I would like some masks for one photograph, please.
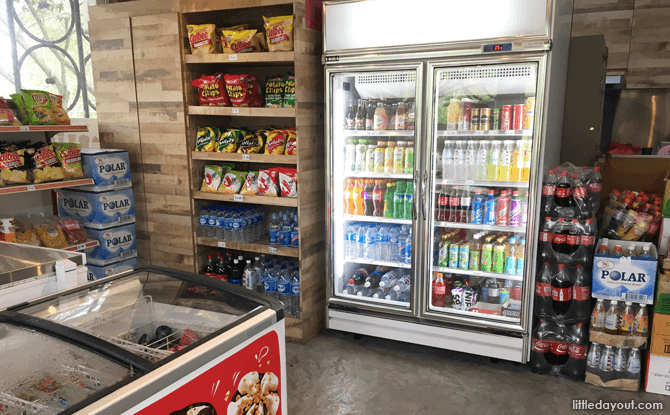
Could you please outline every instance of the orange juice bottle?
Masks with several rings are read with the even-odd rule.
[[[362,194],[365,188],[365,182],[362,178],[356,182],[353,193],[353,205],[354,209],[350,210],[350,214],[360,215],[364,215],[365,207],[364,199]]]
[[[352,194],[351,183],[351,179],[345,178],[344,182],[343,193],[343,210],[344,214],[348,214],[349,210],[349,205],[351,201]]]

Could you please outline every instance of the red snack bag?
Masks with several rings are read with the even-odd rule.
[[[288,132],[288,138],[286,144],[285,151],[285,155],[297,155],[297,138],[296,133],[294,129],[290,129],[286,131]]]
[[[292,168],[287,168],[279,167],[279,181],[281,192],[281,197],[290,197],[294,198],[297,197],[297,170]]]
[[[243,74],[246,76],[249,90],[250,92],[250,98],[249,107],[262,107],[264,103],[264,97],[260,85],[258,81],[258,76],[254,74]]]
[[[258,195],[262,196],[277,197],[279,193],[277,185],[278,173],[278,168],[270,168],[272,169],[262,170],[264,169],[259,170],[258,185]]]
[[[199,89],[199,106],[216,106],[227,107],[231,106],[224,83],[222,79],[222,73],[217,73],[217,74],[209,76],[204,75],[200,78],[192,81],[191,84]]]
[[[197,341],[201,339],[190,329],[186,329],[183,334],[178,344],[178,347],[183,347],[188,346]]]
[[[249,89],[249,85],[246,79],[245,75],[235,75],[225,74],[224,78],[226,90],[231,102],[234,107],[248,107],[251,95]]]

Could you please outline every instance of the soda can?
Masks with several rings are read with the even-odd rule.
[[[510,105],[503,105],[501,111],[500,129],[503,130],[508,130],[512,129],[512,106]]]
[[[524,109],[524,114],[523,129],[527,130],[531,130],[533,127],[534,119],[535,101],[535,97],[528,97],[526,101]]]
[[[504,287],[499,290],[499,304],[503,305],[504,304],[509,300],[510,296],[510,290],[508,287]]]
[[[500,244],[501,245],[495,245],[494,250],[493,262],[492,267],[492,272],[500,273],[504,273],[505,253],[505,249],[504,245]]]
[[[516,104],[515,106],[514,104],[512,129],[515,130],[522,130],[523,128],[523,122],[524,118],[525,106],[524,104]]]
[[[448,266],[451,268],[458,268],[459,266],[459,254],[460,248],[459,244],[452,244],[449,248],[449,261]]]
[[[480,265],[481,271],[487,272],[491,272],[492,268],[493,256],[493,245],[489,243],[482,245]]]
[[[500,113],[501,113],[499,108],[495,108],[492,112],[492,117],[490,121],[490,126],[491,130],[499,130],[500,128]]]
[[[479,130],[489,130],[490,128],[491,110],[490,108],[482,108],[481,110],[480,108],[479,126]]]
[[[509,226],[516,226],[514,227],[520,226],[521,222],[522,210],[522,203],[521,199],[512,199],[510,203],[509,216]]]
[[[482,224],[484,219],[483,200],[479,199],[475,199],[472,203],[471,210],[471,223],[476,224]]]
[[[474,106],[471,110],[470,126],[470,130],[479,130],[480,122],[480,109],[478,108],[474,108]]]

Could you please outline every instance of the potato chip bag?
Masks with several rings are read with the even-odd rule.
[[[276,197],[279,195],[277,182],[278,176],[278,168],[264,169],[259,170],[258,183],[258,195],[272,197]]]
[[[263,16],[268,47],[270,52],[280,52],[293,51],[294,49],[293,29],[294,23],[292,15],[288,16],[267,17]]]
[[[222,171],[222,176],[229,171],[234,169],[235,167],[235,163],[231,163],[233,162],[229,163],[221,163]]]
[[[285,155],[297,155],[297,138],[296,133],[294,129],[289,129],[288,132],[288,136],[286,144],[285,153]]]
[[[258,42],[259,45],[262,52],[268,52],[267,40],[265,34],[257,32],[254,36]]]
[[[50,145],[45,145],[35,149],[27,149],[26,153],[29,157],[27,165],[32,171],[33,179],[33,183],[38,183],[54,181],[59,181],[64,179],[64,174],[60,163],[52,146]]]
[[[253,74],[244,74],[246,77],[250,92],[250,96],[249,107],[262,107],[264,103],[264,99],[262,91],[260,85],[258,81],[259,79],[257,75]]]
[[[216,192],[221,184],[222,180],[223,173],[223,169],[221,166],[213,165],[206,165],[204,172],[204,177],[201,188],[201,191],[206,192]]]
[[[50,101],[51,101],[52,111],[56,125],[70,125],[70,119],[67,113],[63,107],[62,104],[63,97],[55,94],[49,93]]]
[[[298,179],[297,174],[297,169],[291,168],[287,168],[279,167],[279,184],[281,191],[281,197],[290,197],[294,198],[297,197],[297,183]]]
[[[244,131],[239,129],[227,129],[226,131],[222,132],[218,140],[217,145],[216,151],[222,153],[235,153],[237,149],[240,142],[244,136]]]
[[[227,54],[238,53],[260,52],[261,48],[255,35],[257,31],[255,30],[246,30],[238,31],[222,30],[221,34],[221,38],[223,46],[223,53]]]
[[[232,194],[236,194],[241,190],[242,186],[245,181],[247,174],[246,172],[242,172],[231,170],[224,174],[222,183],[218,191],[220,193]]]
[[[283,106],[285,108],[295,108],[295,76],[290,74],[286,75],[286,81],[284,93]]]
[[[25,149],[20,149],[22,150],[12,151],[0,150],[0,178],[6,185],[21,184],[29,183],[27,172],[25,165]]]
[[[241,31],[248,30],[249,24],[247,23],[243,24],[242,24],[230,27],[223,28],[220,30],[233,31]]]
[[[287,138],[287,131],[283,130],[270,130],[266,142],[265,150],[264,154],[268,154],[283,155],[285,151],[286,142]]]
[[[247,175],[246,179],[242,188],[239,194],[246,195],[256,195],[258,192],[258,177],[259,171],[250,171]]]
[[[197,129],[196,140],[196,145],[195,152],[212,152],[216,151],[217,141],[221,133],[219,129],[215,127],[201,127]]]
[[[81,161],[81,145],[74,143],[52,143],[56,155],[62,167],[64,178],[67,180],[84,178],[84,176]]]
[[[17,114],[20,121],[24,124],[29,124],[28,112],[26,108],[25,103],[21,94],[11,94],[10,97],[17,108],[18,109]]]
[[[199,78],[192,81],[191,85],[198,88],[199,100],[199,106],[213,106],[230,107],[231,105],[223,80],[223,75],[218,73],[210,76],[203,75]]]
[[[208,54],[221,53],[217,51],[217,43],[216,26],[213,24],[204,24],[200,25],[187,25],[187,30],[192,54]]]
[[[249,153],[258,154],[262,152],[263,146],[263,139],[261,134],[256,133],[254,134],[248,134],[243,138],[237,151],[237,153]]]
[[[286,82],[285,78],[280,76],[272,77],[266,78],[265,99],[265,107],[270,108],[283,108],[283,99]]]
[[[36,90],[25,90],[21,89],[21,93],[23,98],[28,115],[29,123],[32,125],[55,125],[49,94],[47,92]]]

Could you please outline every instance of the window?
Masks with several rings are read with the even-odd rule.
[[[62,95],[64,106],[71,118],[96,118],[95,105],[88,33],[88,7],[86,1],[74,0],[0,0],[0,49],[2,56],[0,63],[0,94],[6,96],[21,89],[35,89],[44,90]]]

